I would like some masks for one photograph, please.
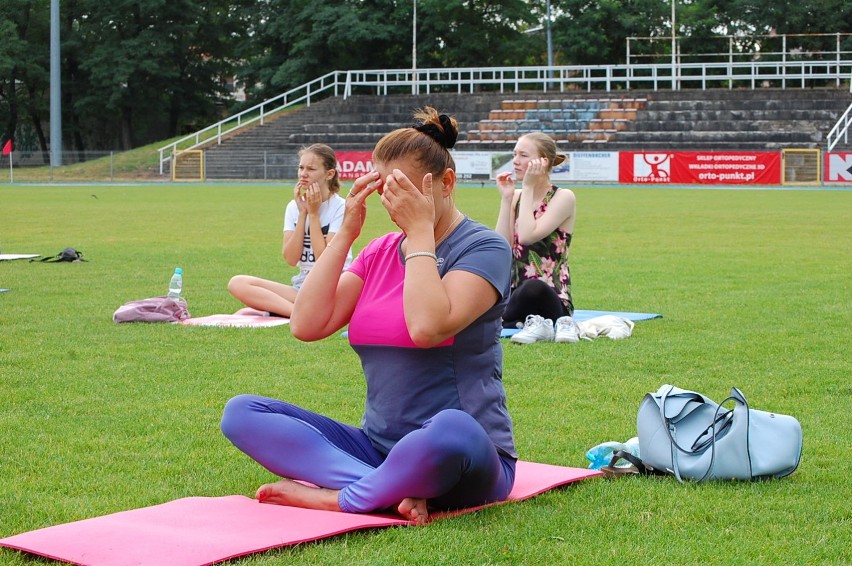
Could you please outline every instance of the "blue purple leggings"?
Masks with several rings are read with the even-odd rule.
[[[361,513],[394,508],[406,497],[426,498],[431,509],[458,509],[503,500],[510,494],[515,474],[515,460],[499,453],[485,431],[473,417],[463,411],[452,409],[443,410],[416,430],[403,437],[386,456],[374,448],[362,430],[276,399],[251,395],[240,395],[229,400],[224,409],[221,426],[224,435],[238,448],[271,472],[281,477],[307,481],[319,486],[339,490],[338,503],[344,512]]]

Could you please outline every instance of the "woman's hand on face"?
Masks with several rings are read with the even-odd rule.
[[[549,186],[548,162],[547,158],[542,157],[534,159],[529,162],[528,166],[523,178],[523,188],[533,188],[543,184]]]
[[[501,197],[506,200],[510,199],[514,196],[515,186],[515,179],[512,178],[512,172],[504,172],[497,175],[497,187],[501,193]]]
[[[306,207],[309,214],[315,215],[319,213],[319,209],[322,202],[322,192],[319,184],[315,182],[308,187],[305,192]]]
[[[382,201],[392,220],[404,233],[409,234],[411,230],[417,226],[427,226],[431,231],[434,227],[435,213],[432,194],[433,178],[431,172],[423,176],[420,189],[399,169],[395,169],[385,178]]]
[[[366,199],[369,195],[378,190],[381,191],[383,183],[377,171],[373,171],[356,179],[348,193],[345,197],[345,210],[343,223],[335,238],[340,237],[341,233],[345,232],[351,235],[351,243],[359,236],[364,223],[366,219],[367,210]]]
[[[306,203],[303,186],[301,180],[295,184],[293,195],[293,199],[296,203],[300,214],[307,212]]]

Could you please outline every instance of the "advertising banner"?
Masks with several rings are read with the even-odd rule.
[[[565,162],[568,166],[567,176],[563,177],[557,176],[555,168],[553,178],[558,179],[563,178],[570,181],[607,182],[619,182],[619,152],[573,152],[568,154],[568,158]],[[557,168],[564,169],[564,164]]]
[[[456,171],[458,180],[489,180],[492,170],[492,152],[451,152],[456,164]],[[335,151],[340,178],[344,180],[353,180],[373,170],[372,153],[368,151]]]
[[[563,163],[553,169],[551,177],[554,182],[617,182],[625,184],[668,184],[781,185],[781,152],[570,152]],[[512,170],[512,154],[507,152],[467,152],[453,151],[458,180],[494,180],[499,173]],[[342,151],[336,153],[341,180],[353,180],[373,170],[372,155],[369,151]],[[825,156],[825,182],[852,183],[852,153],[832,153]]]
[[[682,152],[658,153],[621,152],[619,182],[630,184],[751,184],[776,185],[781,183],[781,152]]]
[[[630,184],[658,184],[671,183],[672,153],[651,153],[619,152],[619,182]]]
[[[468,152],[450,151],[456,164],[456,172],[458,181],[477,180],[490,180],[492,171],[492,157],[491,152]]]
[[[552,169],[551,174],[551,180],[555,182],[561,181],[614,182],[619,182],[619,152],[565,152],[566,160]],[[495,179],[500,172],[513,172],[512,153],[492,153],[495,167],[491,178]]]
[[[346,180],[353,180],[368,173],[373,170],[372,155],[371,151],[337,151],[335,153],[338,164],[338,172],[341,179]]]
[[[825,183],[852,183],[852,153],[840,152],[835,153],[825,153],[825,163],[823,179]]]

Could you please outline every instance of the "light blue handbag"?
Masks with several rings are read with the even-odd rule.
[[[798,467],[802,450],[802,431],[800,423],[793,417],[749,408],[743,393],[737,388],[731,388],[731,396],[719,404],[696,392],[682,389],[666,384],[655,393],[648,393],[641,403],[637,417],[637,425],[641,459],[648,466],[674,475],[681,482],[684,478],[700,481],[712,479],[744,480],[786,477]],[[722,405],[732,400],[736,404],[732,410],[725,409]]]

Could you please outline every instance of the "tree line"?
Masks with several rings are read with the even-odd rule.
[[[61,0],[60,13],[63,142],[66,150],[123,150],[188,133],[236,111],[337,69],[411,68],[415,36],[417,68],[547,65],[546,32],[546,0],[71,0]],[[819,39],[805,34],[852,33],[852,4],[846,0],[806,2],[788,0],[550,0],[551,55],[555,65],[624,64],[627,38],[647,38],[632,45],[631,54],[646,61],[670,56],[672,1],[676,9],[675,27],[681,53],[718,53],[720,36],[739,36],[738,49],[754,49],[773,34],[798,34],[797,49],[819,49]],[[3,0],[0,4],[0,141],[14,137],[17,147],[44,152],[49,148],[50,0]],[[245,102],[231,96],[237,86],[245,90]],[[848,37],[841,50],[852,51]]]

